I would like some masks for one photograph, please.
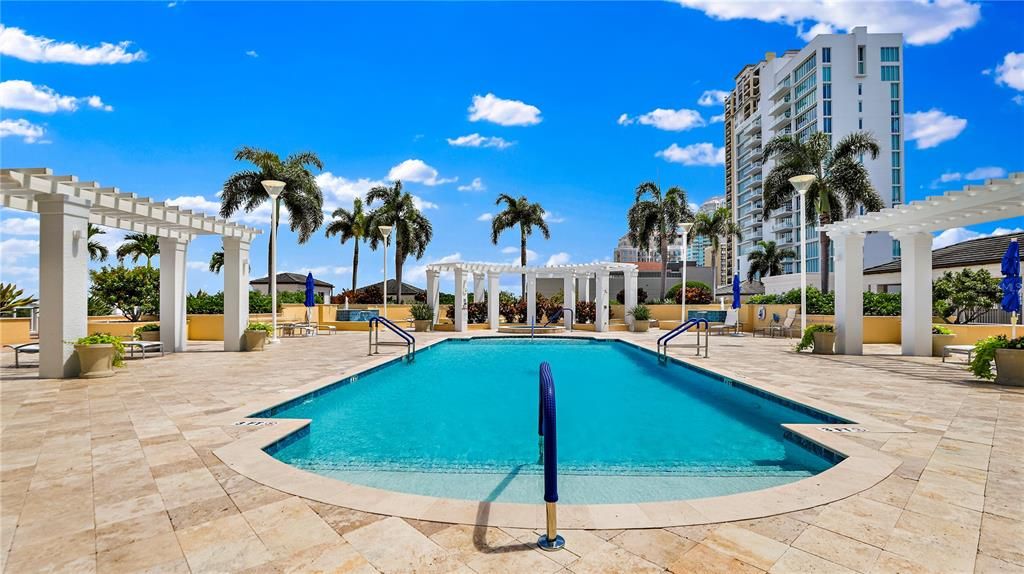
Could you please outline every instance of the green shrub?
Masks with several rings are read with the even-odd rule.
[[[834,332],[834,326],[830,324],[814,324],[816,325],[811,325],[806,328],[801,339],[796,346],[796,351],[801,351],[810,348],[812,348],[814,343],[813,338],[814,333],[819,332]]]
[[[433,307],[429,304],[417,302],[411,305],[410,312],[414,320],[421,321],[427,320],[428,321],[433,320]]]
[[[1024,350],[1024,337],[1020,337],[1015,339],[1009,339],[1004,335],[999,335],[986,338],[980,341],[975,345],[973,357],[967,368],[977,377],[988,380],[994,379],[995,375],[992,371],[992,362],[995,360],[996,350],[1001,349],[1013,349]]]
[[[144,332],[160,331],[160,327],[158,323],[150,323],[152,324],[147,324],[134,329],[135,336],[140,336]]]
[[[577,301],[576,305],[575,322],[580,323],[593,323],[596,319],[596,304],[592,301]]]
[[[91,273],[92,283],[91,294],[101,299],[121,312],[129,321],[136,322],[144,315],[159,313],[159,270],[150,267],[142,266],[131,268],[120,266],[106,266]]]
[[[305,304],[305,291],[278,291],[278,304]],[[314,299],[315,303],[320,304],[324,302],[322,293],[315,293]]]
[[[900,293],[874,293],[866,290],[863,295],[864,315],[869,316],[901,316],[901,297]]]
[[[267,323],[259,322],[250,322],[245,330],[250,331],[261,331],[267,333],[268,336],[272,336],[273,332],[273,328],[271,324]]]
[[[186,299],[187,314],[223,314],[224,310],[223,291],[215,294],[208,294],[200,290],[194,294],[189,294]],[[248,293],[249,314],[266,314],[271,312],[272,300],[269,294],[265,294],[251,289]],[[282,310],[282,302],[278,300],[278,313]]]
[[[651,312],[650,308],[645,305],[641,303],[632,308],[628,312],[635,320],[642,321],[647,321],[651,319]]]
[[[112,345],[114,349],[113,366],[120,367],[124,365],[124,346],[121,339],[108,333],[97,333],[77,339],[74,343],[76,345],[95,345],[108,344]]]
[[[949,335],[954,333],[950,329],[941,325],[934,324],[932,327],[932,335]]]

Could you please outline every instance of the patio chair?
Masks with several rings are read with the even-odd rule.
[[[39,343],[21,343],[23,344],[5,345],[3,346],[11,349],[15,352],[15,366],[16,368],[20,367],[19,356],[21,353],[32,354],[39,354]]]
[[[778,332],[780,336],[786,337],[790,337],[793,331],[799,331],[799,327],[794,327],[794,323],[796,318],[796,309],[788,309],[786,316],[782,323],[774,326],[773,327],[770,335],[774,336],[774,332]]]
[[[971,362],[975,347],[974,345],[947,345],[943,347],[942,362],[945,363],[947,358],[955,354],[962,354],[967,355],[967,363]]]
[[[730,330],[734,333],[738,333],[742,323],[739,321],[736,309],[730,309],[726,311],[725,323],[717,325],[712,325],[709,330],[712,332],[717,332],[721,335]]]
[[[757,333],[760,333],[764,336],[771,336],[774,329],[779,325],[781,320],[779,315],[777,313],[773,313],[770,321],[764,326],[760,328],[756,328],[752,329],[752,336],[756,337]]]
[[[145,360],[147,351],[152,352],[160,351],[161,356],[164,356],[164,351],[162,347],[162,342],[158,341],[123,341],[124,347],[129,350],[130,355],[133,359],[136,349],[141,350],[141,358]]]

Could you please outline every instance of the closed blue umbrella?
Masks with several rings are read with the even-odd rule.
[[[308,273],[305,284],[305,297],[304,304],[306,308],[306,318],[307,324],[311,319],[311,310],[315,305],[315,282],[312,273]]]
[[[1005,311],[1019,315],[1021,310],[1021,295],[1022,281],[1020,267],[1020,253],[1018,239],[1012,239],[1001,261],[1001,269],[1003,277],[1000,284],[1003,294],[1000,307]],[[1013,330],[1015,331],[1016,321],[1014,321]],[[1014,332],[1012,336],[1016,337]]]
[[[733,297],[732,308],[737,309],[741,307],[740,299],[740,295],[741,291],[740,286],[740,277],[738,273],[734,275],[732,287],[732,293]]]

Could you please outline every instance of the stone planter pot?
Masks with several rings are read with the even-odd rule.
[[[638,320],[634,319],[633,331],[640,333],[647,332],[650,327],[650,320]]]
[[[92,345],[75,345],[74,348],[78,356],[80,367],[80,372],[79,377],[84,379],[103,378],[114,376],[113,363],[115,352],[113,344],[94,344]]]
[[[997,349],[995,358],[996,368],[996,384],[1014,386],[1024,386],[1024,350],[1018,349]]]
[[[139,334],[140,340],[145,341],[160,341],[160,331],[158,330],[156,331],[144,331]]]
[[[267,333],[264,331],[252,331],[248,330],[244,332],[247,351],[263,351],[267,340]]]
[[[932,334],[932,357],[942,357],[943,353],[944,347],[952,344],[956,336],[955,334],[950,334],[946,335],[940,334]]]
[[[836,334],[833,332],[813,332],[813,338],[814,342],[812,352],[815,354],[833,355],[833,352]]]
[[[426,332],[430,330],[431,322],[430,320],[414,320],[415,332]]]

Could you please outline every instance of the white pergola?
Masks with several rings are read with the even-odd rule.
[[[526,276],[527,324],[533,324],[536,319],[536,278],[563,278],[564,306],[574,310],[576,306],[577,282],[579,282],[579,297],[581,301],[590,301],[589,284],[590,277],[595,278],[595,330],[604,331],[608,330],[609,290],[609,275],[620,271],[625,276],[624,301],[627,310],[637,305],[637,288],[638,270],[636,265],[629,263],[598,263],[536,267],[487,263],[452,262],[427,265],[427,297],[434,310],[434,323],[437,323],[439,304],[439,277],[442,272],[454,273],[455,293],[455,331],[465,331],[468,326],[468,303],[466,281],[471,274],[474,280],[474,301],[482,301],[485,290],[484,280],[486,276],[489,327],[496,330],[500,324],[499,305],[500,278],[503,273]],[[632,327],[632,319],[627,316],[627,320]],[[567,321],[567,330],[571,330],[571,324]]]
[[[901,262],[901,340],[903,355],[929,356],[931,351],[932,289],[932,232],[1024,216],[1024,172],[1014,172],[1004,179],[987,180],[983,185],[969,185],[958,191],[954,191],[871,213],[823,227],[835,244],[834,263],[835,283],[836,353],[858,355],[863,353],[863,249],[866,232],[887,232],[900,242]]]
[[[0,168],[0,195],[3,207],[38,213],[40,217],[40,274],[39,377],[44,378],[77,377],[79,367],[69,342],[87,335],[88,325],[87,305],[89,252],[87,248],[89,223],[158,236],[160,249],[160,336],[165,353],[186,351],[186,259],[188,242],[200,235],[222,235],[224,251],[224,350],[242,351],[244,331],[248,323],[248,304],[249,246],[259,230],[148,199],[91,181],[80,181],[75,175],[54,175],[49,168]]]

